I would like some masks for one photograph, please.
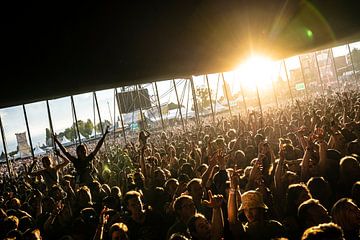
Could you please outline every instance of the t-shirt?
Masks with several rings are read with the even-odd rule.
[[[187,226],[184,222],[177,220],[169,229],[167,233],[167,235],[166,239],[168,239],[170,238],[172,234],[177,233],[181,233],[182,235],[187,237],[190,238],[189,234],[187,230]]]
[[[76,181],[81,184],[83,183],[87,184],[91,182],[92,182],[93,178],[92,174],[93,168],[92,161],[94,158],[94,154],[90,153],[89,155],[84,158],[86,159],[81,160],[75,157],[73,157],[69,159],[73,164],[75,168],[76,172]]]
[[[162,218],[159,214],[157,214],[150,210],[145,211],[145,221],[142,223],[135,222],[131,217],[128,217],[125,221],[125,222],[128,227],[128,234],[130,239],[133,240],[154,240],[165,239],[166,232],[167,230],[164,226],[164,222]]]
[[[41,171],[41,174],[44,179],[45,183],[47,187],[48,188],[49,188],[55,184],[57,184],[59,181],[58,173],[56,169],[54,168],[50,168],[52,169],[45,169]]]
[[[285,237],[285,230],[283,226],[278,222],[274,220],[267,220],[259,222],[248,223],[244,226],[245,230],[246,239],[255,240],[264,240],[276,238]]]

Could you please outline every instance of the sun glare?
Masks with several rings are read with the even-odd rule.
[[[276,72],[276,66],[275,62],[268,58],[260,55],[253,55],[246,61],[238,66],[235,71],[236,71],[239,80],[242,84],[244,88],[255,88],[257,84],[258,88],[267,88],[271,86],[274,80]]]

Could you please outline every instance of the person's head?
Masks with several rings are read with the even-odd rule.
[[[193,199],[193,200],[196,204],[201,202],[201,200],[203,196],[203,191],[201,183],[201,179],[197,178],[193,178],[190,182],[188,182],[187,186],[187,190],[189,194]]]
[[[324,177],[330,184],[334,184],[338,179],[339,175],[339,163],[341,158],[341,154],[338,150],[334,149],[329,149],[326,151],[327,159],[327,163],[325,167]]]
[[[116,186],[112,186],[111,189],[110,195],[115,197],[117,198],[121,198],[122,195],[120,187]]]
[[[60,185],[54,185],[49,189],[48,194],[48,196],[51,196],[55,201],[59,201],[64,199],[66,195],[66,193],[62,188]]]
[[[191,240],[189,239],[180,233],[174,233],[170,236],[169,240]]]
[[[55,201],[52,197],[48,196],[44,196],[46,197],[42,198],[42,211],[46,213],[46,212],[49,213],[54,209],[55,205]]]
[[[340,226],[334,223],[330,222],[331,223],[326,223],[320,224],[316,226],[311,227],[305,230],[302,236],[301,240],[344,240],[344,236],[343,231]]]
[[[154,171],[154,177],[153,182],[154,180],[154,186],[159,187],[163,187],[164,184],[166,180],[166,176],[164,171],[161,169],[159,168]]]
[[[42,160],[42,164],[45,169],[47,169],[51,168],[52,162],[49,156],[44,156],[43,158],[42,156],[41,162]]]
[[[253,190],[250,190],[242,194],[241,199],[242,202],[239,211],[243,211],[249,223],[258,221],[262,221],[264,217],[265,210],[268,209],[263,200],[263,197],[261,193],[257,191]]]
[[[96,226],[98,222],[98,217],[96,212],[94,208],[92,207],[87,207],[80,210],[80,216],[84,223],[88,225],[90,227]]]
[[[144,186],[144,182],[145,180],[144,175],[140,172],[136,172],[133,174],[133,178],[136,186],[142,188]]]
[[[165,182],[164,187],[165,190],[169,196],[173,196],[175,193],[179,185],[179,183],[177,179],[175,178],[170,178]]]
[[[187,224],[188,229],[192,239],[197,240],[210,240],[211,238],[211,225],[205,217],[205,216],[199,213],[196,213],[195,215],[190,218]]]
[[[191,196],[187,195],[182,195],[175,199],[173,206],[175,212],[178,218],[183,221],[186,222],[190,219],[190,217],[194,216],[196,212],[196,208]]]
[[[312,198],[312,197],[309,190],[305,184],[301,183],[297,184],[292,184],[288,187],[286,197],[286,211],[288,215],[296,216],[298,209],[299,205],[305,201]]]
[[[355,230],[359,231],[360,225],[360,210],[358,206],[349,198],[342,198],[337,201],[334,205],[331,211],[332,218],[334,223],[338,224],[345,232]]]
[[[196,168],[196,176],[199,177],[203,175],[208,168],[208,165],[204,163],[202,164]]]
[[[226,132],[227,137],[231,140],[235,138],[236,136],[236,130],[234,129],[229,129],[227,133]]]
[[[213,179],[214,186],[212,190],[213,190],[213,193],[218,194],[220,194],[225,195],[227,186],[226,181],[227,183],[228,178],[228,174],[224,171],[218,171],[218,172],[214,174]]]
[[[40,240],[42,239],[41,232],[38,228],[34,228],[36,229],[29,229],[24,232],[22,236],[22,239],[25,240]]]
[[[92,205],[92,197],[90,189],[86,186],[83,186],[79,188],[76,193],[77,193],[77,200],[78,204],[82,207],[86,207]]]
[[[351,193],[351,197],[358,206],[360,205],[360,181],[358,181],[353,184]]]
[[[356,158],[352,156],[347,156],[340,159],[340,175],[342,179],[346,179],[350,181],[352,181],[360,179],[360,165]],[[355,182],[349,182],[352,184]]]
[[[87,153],[87,146],[84,144],[79,144],[81,145],[77,146],[76,150],[77,156],[79,159],[84,159],[86,157]]]
[[[8,208],[15,209],[20,209],[21,205],[21,202],[19,198],[14,197],[10,199],[8,203]]]
[[[19,219],[19,227],[18,227],[21,232],[25,232],[27,229],[32,228],[35,226],[35,223],[33,218],[29,216],[24,216]]]
[[[105,183],[101,185],[101,189],[103,193],[104,192],[107,196],[111,194],[111,187],[106,183]]]
[[[303,229],[306,229],[310,227],[315,226],[322,223],[327,223],[331,221],[331,219],[326,208],[322,205],[321,205],[319,201],[315,199],[309,199],[302,203],[301,203],[298,209],[298,216],[299,222]]]
[[[94,180],[90,182],[87,185],[89,188],[91,192],[92,197],[96,199],[97,198],[98,198],[101,192],[101,188],[102,186],[100,182],[96,180]]]
[[[19,218],[13,215],[10,215],[3,220],[2,225],[2,232],[6,234],[7,233],[13,230],[17,230],[19,225]]]
[[[128,228],[127,225],[121,222],[119,223],[115,223],[112,225],[111,226],[109,230],[109,239],[114,240],[128,240],[129,238],[127,232],[128,232]]]
[[[124,205],[128,212],[133,216],[140,215],[143,211],[143,204],[141,199],[141,195],[139,192],[135,191],[129,191],[125,194],[124,199]]]
[[[317,199],[323,204],[327,203],[330,198],[332,191],[331,193],[331,188],[328,182],[322,177],[313,177],[308,180],[307,185],[312,197],[315,199]]]

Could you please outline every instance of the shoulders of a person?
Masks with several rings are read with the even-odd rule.
[[[168,230],[167,233],[167,239],[169,239],[172,234],[177,233],[183,233],[181,234],[187,233],[187,228],[186,224],[182,222],[177,220]]]
[[[151,208],[147,208],[145,211],[146,217],[146,221],[144,222],[149,222],[155,224],[161,223],[162,222],[164,218],[163,217],[160,213],[157,212],[152,210]]]
[[[280,222],[276,220],[266,220],[268,221],[264,221],[266,222],[268,226],[275,227],[283,228],[283,224]]]

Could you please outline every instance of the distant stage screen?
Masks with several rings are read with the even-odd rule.
[[[121,92],[117,94],[118,100],[120,102],[119,106],[122,113],[127,113],[135,111],[141,108],[143,109],[147,109],[151,108],[151,103],[148,91],[148,89],[140,89],[138,94],[136,90],[132,91]]]

